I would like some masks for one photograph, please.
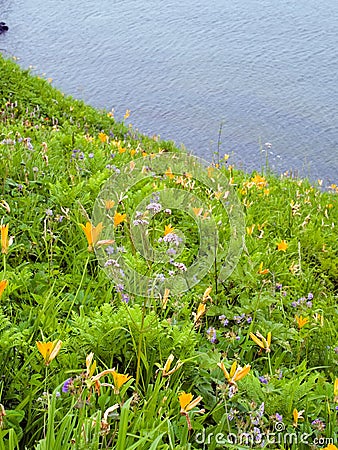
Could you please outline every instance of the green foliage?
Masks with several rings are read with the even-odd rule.
[[[313,439],[337,437],[337,393],[334,389],[338,365],[337,310],[338,262],[337,236],[338,210],[337,185],[315,187],[307,180],[293,180],[285,174],[279,178],[271,173],[245,174],[220,160],[220,170],[229,181],[244,208],[247,229],[242,256],[231,276],[221,283],[217,277],[228,252],[229,218],[221,208],[216,195],[199,180],[194,180],[192,191],[209,206],[200,224],[212,213],[219,231],[219,257],[201,283],[183,294],[168,293],[167,298],[140,298],[113,284],[101,268],[80,225],[89,221],[96,197],[109,176],[127,164],[132,172],[136,159],[144,158],[145,171],[151,169],[153,154],[179,151],[172,143],[145,136],[123,123],[118,123],[106,112],[96,110],[57,91],[48,82],[20,69],[14,62],[0,57],[0,151],[1,225],[7,225],[12,242],[1,254],[0,281],[8,280],[0,298],[0,449],[127,449],[156,450],[223,448],[214,441],[201,444],[196,438],[198,432],[234,434],[273,431],[281,416],[287,432],[308,433]],[[167,188],[176,189],[177,209],[192,181],[188,172],[180,178],[163,175],[136,183],[125,199],[115,198],[119,212],[128,214],[113,236],[131,266],[147,276],[169,276],[170,258],[161,266],[155,261],[148,262],[138,253],[130,236],[130,210],[141,204],[145,215],[149,197],[161,194],[164,201]],[[198,257],[199,231],[193,216],[174,209],[170,213],[162,211],[149,219],[149,241],[154,250],[167,251],[163,238],[164,227],[172,227],[187,238],[183,246],[177,248],[182,263],[189,267]],[[55,355],[39,353],[35,342],[53,343],[62,340],[61,350]],[[203,397],[191,410],[179,402],[181,392]],[[295,426],[294,410],[305,411]],[[227,448],[249,448],[245,446],[227,444]],[[205,172],[212,180],[213,166]]]

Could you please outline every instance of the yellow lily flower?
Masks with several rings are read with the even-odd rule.
[[[334,384],[334,402],[338,402],[338,378],[336,378]]]
[[[173,232],[174,230],[174,226],[173,228],[171,224],[168,225],[166,225],[165,228],[163,235],[165,236]]]
[[[115,204],[115,201],[111,200],[106,200],[105,203],[105,208],[108,210],[112,208]]]
[[[8,281],[7,280],[4,280],[0,281],[0,299],[2,295],[8,284]]]
[[[46,342],[46,343],[38,341],[36,343],[37,347],[43,358],[47,367],[55,357],[56,357],[60,350],[62,345],[62,341],[60,340],[55,341],[51,342]]]
[[[285,252],[287,250],[288,246],[287,242],[284,240],[283,240],[275,245],[277,245],[278,252],[279,251],[283,251]]]
[[[259,332],[256,332],[256,336],[254,333],[250,332],[249,336],[259,347],[263,349],[268,353],[272,350],[270,349],[271,343],[271,332],[268,332],[266,340]]]
[[[267,184],[267,182],[264,177],[261,177],[261,176],[257,174],[253,177],[252,177],[250,181],[253,183],[260,189],[264,188]]]
[[[8,237],[8,229],[9,225],[8,224],[6,225],[2,225],[0,226],[1,242],[1,251],[3,254],[7,254],[9,245],[10,245]]]
[[[194,318],[194,322],[195,326],[198,326],[200,322],[201,317],[203,316],[206,310],[206,305],[204,303],[200,303],[197,310],[197,313],[193,313],[195,317]]]
[[[263,262],[261,262],[259,268],[258,273],[264,275],[269,273],[270,272],[268,268],[267,270],[267,268],[263,269]]]
[[[126,214],[122,214],[117,212],[115,212],[114,217],[114,226],[116,227],[124,221],[126,217]]]
[[[255,226],[255,224],[253,224],[249,227],[246,227],[247,234],[251,236],[253,233]]]
[[[167,377],[171,375],[180,368],[183,364],[180,360],[177,361],[175,365],[171,370],[170,368],[172,363],[174,359],[174,355],[172,354],[170,354],[163,368],[159,368],[158,370],[162,371],[162,375],[163,377]]]
[[[303,419],[305,418],[301,415],[305,412],[303,411],[305,410],[299,411],[295,408],[293,411],[293,420],[294,418],[293,426],[296,427],[298,426],[298,421],[299,419]]]
[[[170,290],[167,288],[165,288],[165,289],[162,300],[162,305],[163,309],[165,309],[169,298]]]
[[[230,369],[230,374],[225,367],[223,362],[217,364],[221,369],[223,372],[225,377],[229,384],[236,385],[236,382],[240,380],[246,376],[249,372],[252,366],[248,365],[247,365],[243,368],[239,366],[238,368],[237,365],[237,361],[234,361]]]
[[[200,396],[193,400],[193,395],[190,393],[187,393],[183,392],[178,396],[181,409],[181,414],[186,414],[196,406],[202,399],[202,397]]]
[[[109,137],[103,132],[100,132],[98,135],[99,140],[103,143],[109,142],[108,141]]]
[[[331,444],[327,444],[329,445],[321,450],[338,450],[338,449],[335,445],[330,443]]]
[[[98,241],[100,233],[102,232],[103,226],[102,222],[101,222],[95,227],[88,221],[85,226],[83,224],[79,224],[80,226],[84,232],[87,239],[88,245],[88,251],[93,251],[94,246]]]
[[[299,328],[300,329],[309,322],[309,318],[308,317],[304,317],[304,318],[301,316],[298,317],[296,314],[295,319]]]
[[[209,299],[212,303],[212,299],[210,295],[210,294],[212,290],[212,288],[210,285],[205,291],[203,295],[202,302],[204,305]]]
[[[194,206],[192,209],[194,213],[197,217],[201,215],[203,211],[203,208],[196,208],[198,207],[194,208]]]
[[[169,179],[173,179],[174,177],[173,172],[172,174],[172,169],[169,167],[164,173]]]
[[[112,375],[114,380],[115,389],[115,393],[119,393],[120,388],[130,379],[133,377],[127,374],[121,374],[115,371],[111,373],[113,374]]]
[[[92,351],[86,358],[86,377],[88,378],[92,377],[94,372],[96,368],[96,361],[95,361],[92,363],[94,355],[94,354]]]

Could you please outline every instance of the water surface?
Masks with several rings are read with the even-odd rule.
[[[174,140],[178,145],[183,144],[194,153],[210,160],[216,150],[219,127],[223,123],[221,153],[234,153],[234,159],[248,169],[261,167],[260,143],[272,143],[269,155],[270,163],[279,171],[295,168],[302,174],[338,182],[338,2],[334,0],[246,0],[202,0],[198,1],[160,0],[75,0],[0,0],[0,20],[6,21],[11,30],[0,37],[0,48],[20,58],[20,64],[25,67],[33,65],[38,73],[51,77],[56,87],[99,108],[115,109],[117,119],[121,118],[127,108],[132,110],[130,120],[139,130],[148,134],[160,134],[162,138]]]

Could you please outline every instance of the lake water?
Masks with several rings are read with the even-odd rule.
[[[116,117],[121,118],[127,108],[133,111],[129,119],[133,125],[146,134],[160,134],[162,138],[174,140],[178,145],[183,144],[195,154],[210,160],[217,147],[219,127],[222,122],[221,153],[234,153],[233,160],[249,169],[261,167],[260,143],[272,143],[269,155],[270,164],[278,171],[296,169],[303,175],[338,182],[338,0],[227,0],[169,0],[165,2],[157,0],[48,0],[0,0],[0,19],[10,26],[9,32],[0,36],[0,48],[19,58],[23,67],[34,66],[35,72],[53,78],[53,84],[64,92],[82,99],[96,107],[115,110]]]

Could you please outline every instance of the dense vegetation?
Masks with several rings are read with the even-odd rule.
[[[1,222],[0,313],[0,449],[157,449],[276,448],[280,449],[337,448],[338,418],[338,305],[337,187],[319,179],[316,187],[308,181],[270,174],[268,168],[251,174],[235,170],[228,155],[220,157],[221,148],[217,149],[214,162],[205,171],[205,179],[227,179],[225,190],[212,180],[206,187],[188,168],[180,174],[166,164],[161,175],[151,172],[157,158],[170,153],[183,154],[172,143],[143,135],[128,124],[129,110],[120,123],[110,113],[98,111],[57,91],[48,82],[20,69],[13,61],[0,58],[0,200]],[[218,257],[212,252],[213,263],[204,277],[189,290],[177,290],[165,281],[186,272],[186,268],[199,259],[199,229],[208,229],[211,215],[219,229]],[[236,196],[245,220],[240,260],[229,277],[218,278],[227,253],[233,201]],[[123,199],[113,190],[110,198],[102,197],[101,190],[107,179],[129,167],[132,178],[140,163],[143,171],[151,173],[151,180],[141,179]],[[153,249],[171,256],[161,264],[141,257],[131,235],[132,224],[145,226]],[[123,281],[122,259],[140,273],[156,281],[144,298]],[[171,211],[164,194],[171,188],[175,198],[186,192],[201,199],[187,211],[174,205]],[[100,214],[113,220],[114,242],[106,232],[110,228],[91,218],[99,193],[104,204]],[[111,280],[116,275],[112,267],[119,268],[120,283]],[[99,265],[100,254],[106,263]]]

